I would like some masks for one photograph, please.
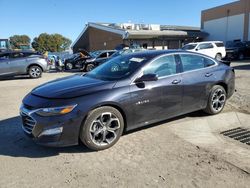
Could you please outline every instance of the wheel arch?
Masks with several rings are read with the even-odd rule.
[[[42,72],[44,72],[44,70],[41,65],[40,65],[36,63],[33,63],[28,66],[26,72],[27,70],[27,74],[28,72],[30,68],[30,67],[35,66],[37,66],[41,68]]]
[[[126,116],[127,117],[125,112],[120,105],[112,102],[107,102],[105,103],[99,104],[94,106],[90,109],[89,110],[83,118],[82,121],[79,131],[79,135],[80,137],[80,132],[82,128],[83,125],[84,127],[84,123],[90,111],[91,112],[93,110],[98,108],[107,106],[108,107],[112,107],[119,111],[121,114],[123,118],[124,122],[124,127],[123,134],[127,129],[127,120]]]
[[[218,85],[222,86],[225,90],[228,96],[228,85],[224,82],[218,82],[212,86]]]

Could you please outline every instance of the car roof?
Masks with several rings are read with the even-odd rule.
[[[140,57],[140,58],[145,57],[150,57],[151,59],[165,54],[167,55],[168,54],[187,54],[201,56],[211,59],[212,59],[212,58],[204,54],[202,54],[195,52],[178,49],[174,49],[176,50],[148,50],[142,51],[131,53],[125,54],[121,54],[121,56]]]
[[[189,53],[189,52],[182,50],[143,50],[145,51],[140,51],[132,53],[122,54],[120,55],[125,56],[151,56],[155,57],[161,55],[173,53],[178,53],[182,52],[187,53],[185,52]]]
[[[98,52],[102,53],[107,52],[114,52],[118,50],[98,50],[96,51],[92,51],[94,52]]]
[[[223,43],[223,41],[205,41],[201,42],[192,42],[185,45],[193,44],[197,44],[210,43]]]

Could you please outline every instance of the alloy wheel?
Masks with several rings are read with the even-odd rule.
[[[105,146],[110,144],[115,140],[116,140],[120,127],[120,122],[118,118],[117,118],[115,114],[109,112],[105,112],[98,116],[92,123],[90,127],[90,137],[93,143],[94,143],[99,146]]]
[[[34,78],[36,78],[40,76],[41,74],[41,70],[40,69],[36,67],[32,67],[30,71],[30,75]]]
[[[72,63],[67,63],[66,66],[67,69],[69,70],[73,69],[73,67]]]
[[[225,104],[226,98],[226,96],[222,89],[219,89],[215,90],[215,91],[212,96],[212,101],[211,99],[212,104],[211,104],[214,111],[218,112],[222,110]]]

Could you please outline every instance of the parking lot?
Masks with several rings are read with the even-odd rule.
[[[32,141],[25,137],[20,126],[21,122],[19,116],[19,106],[23,97],[33,88],[41,84],[54,79],[74,74],[75,73],[45,73],[41,79],[31,79],[24,77],[13,78],[0,81],[0,144],[0,187],[49,187],[74,187],[78,186],[85,187],[132,187],[213,187],[249,187],[250,177],[250,146],[222,136],[220,132],[239,127],[250,128],[250,60],[239,62],[232,62],[236,72],[236,87],[237,91],[228,102],[223,112],[216,116],[208,116],[201,112],[196,112],[167,121],[125,134],[114,147],[104,151],[94,152],[86,149],[83,145],[64,148],[48,148],[36,145]]]

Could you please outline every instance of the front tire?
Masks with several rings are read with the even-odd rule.
[[[220,113],[223,109],[225,105],[227,99],[226,95],[227,96],[225,89],[221,86],[220,85],[216,85],[214,86],[213,86],[209,95],[209,96],[206,108],[203,110],[207,113],[213,115]]]
[[[72,70],[73,68],[73,64],[71,63],[67,63],[65,67],[67,71],[68,70]]]
[[[28,73],[31,78],[40,78],[42,75],[42,69],[38,66],[31,66],[30,68],[29,66]]]
[[[91,111],[84,122],[80,131],[80,138],[83,143],[89,148],[96,151],[101,150],[103,150],[109,148],[115,144],[119,139],[123,132],[124,126],[124,121],[123,117],[120,112],[116,109],[112,107],[106,106],[102,107],[100,107]]]

